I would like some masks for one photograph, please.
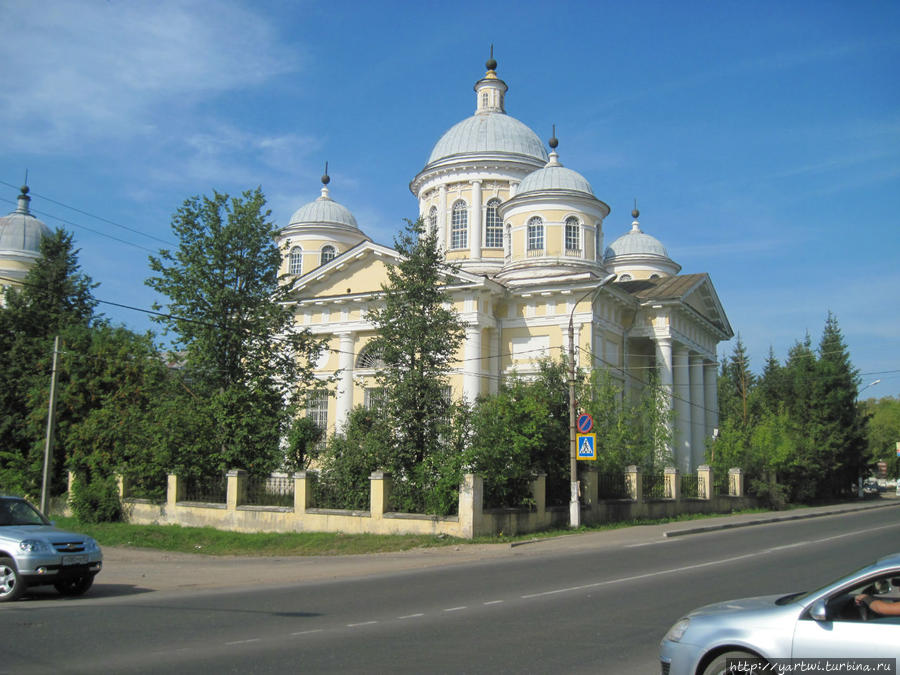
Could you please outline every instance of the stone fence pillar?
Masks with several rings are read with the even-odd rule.
[[[546,509],[546,474],[537,474],[534,478],[531,484],[531,489],[535,512],[538,514],[543,514]]]
[[[382,471],[375,471],[370,476],[370,517],[373,519],[382,519],[385,512],[390,511],[390,499],[392,487],[392,479],[390,473]]]
[[[227,472],[226,477],[226,510],[234,510],[240,505],[246,503],[247,493],[247,471],[239,469],[234,469]]]
[[[582,470],[582,486],[583,496],[582,503],[589,506],[591,509],[595,508],[599,501],[599,475],[595,466],[591,465]]]
[[[676,467],[666,467],[664,471],[664,494],[666,499],[679,500],[681,495],[680,473]]]
[[[294,473],[294,509],[295,515],[300,516],[304,515],[313,502],[315,476],[314,472],[301,471]]]
[[[630,498],[636,502],[643,502],[643,492],[642,477],[640,468],[634,465],[628,465],[625,470],[625,477],[626,485]]]
[[[175,474],[168,474],[167,481],[167,509],[173,510],[177,502],[183,501],[185,493],[185,482],[182,478]]]
[[[710,466],[704,464],[699,466],[697,470],[698,480],[698,498],[708,500],[712,498],[714,486],[713,477],[713,472]]]
[[[460,489],[458,516],[461,538],[473,539],[480,531],[483,515],[483,479],[475,474],[465,474]]]
[[[744,476],[741,468],[731,468],[729,471],[729,496],[742,497],[744,496]]]

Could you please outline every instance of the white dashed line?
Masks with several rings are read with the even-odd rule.
[[[460,606],[458,607],[449,608],[442,610],[445,612],[454,612],[464,610],[468,608],[465,606]]]
[[[493,601],[488,601],[483,603],[484,606],[501,604],[505,601],[501,600],[495,600]]]
[[[369,621],[357,623],[347,624],[347,627],[351,628],[356,627],[376,624],[379,622],[372,620],[374,621]]]
[[[424,613],[416,613],[414,614],[406,615],[398,617],[398,619],[403,620],[405,619],[418,618],[425,616]]]
[[[243,644],[252,643],[261,641],[261,638],[254,638],[250,639],[226,642],[225,645],[227,646]]]
[[[295,636],[306,635],[321,632],[324,630],[322,629],[311,629],[313,630],[309,630],[291,633],[290,636]]]

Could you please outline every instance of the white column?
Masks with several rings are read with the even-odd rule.
[[[706,439],[705,387],[704,378],[704,358],[698,354],[690,354],[690,375],[691,429],[692,471],[696,471],[697,467],[705,463]]]
[[[437,226],[438,236],[438,241],[443,250],[449,250],[449,243],[447,237],[447,189],[445,184],[439,185],[438,216],[438,222]]]
[[[655,340],[657,368],[661,387],[666,401],[666,406],[669,411],[672,411],[673,401],[673,365],[672,343],[671,338],[662,337]],[[673,445],[674,441],[674,435],[666,449],[674,455]],[[667,425],[672,432],[672,425],[670,421]]]
[[[675,428],[675,441],[674,452],[676,465],[682,473],[691,473],[691,433],[690,378],[688,349],[681,347],[673,349],[673,392],[675,416],[674,424]]]
[[[471,212],[472,216],[471,220],[470,259],[480,259],[483,234],[483,230],[482,185],[481,181],[475,180],[472,184],[472,208]]]
[[[577,322],[573,322],[574,346],[574,361],[577,368],[582,366],[581,345],[581,336],[582,324]],[[567,335],[568,328],[567,324],[563,333],[562,334]]]
[[[466,326],[466,339],[464,349],[464,361],[462,365],[463,375],[463,397],[470,402],[474,402],[480,393],[481,375],[482,367],[481,358],[481,328],[477,325]]]
[[[706,428],[705,432],[707,437],[711,437],[718,424],[718,400],[717,396],[718,376],[718,364],[714,361],[705,364],[704,368],[705,410]]]
[[[353,406],[353,385],[354,351],[355,337],[353,333],[340,333],[339,338],[339,366],[340,370],[337,389],[335,431],[341,431],[346,424]]]
[[[493,376],[489,381],[489,392],[494,395],[498,393],[499,389],[499,384],[501,377],[501,331],[499,326],[492,331],[491,338],[491,369],[490,371]]]

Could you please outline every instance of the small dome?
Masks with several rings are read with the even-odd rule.
[[[615,257],[634,256],[652,256],[669,259],[668,253],[662,243],[654,237],[641,231],[638,221],[635,219],[632,224],[632,230],[618,238],[608,246],[604,254],[604,262],[611,262]]]
[[[481,112],[458,123],[449,129],[435,145],[428,160],[427,165],[452,156],[488,152],[496,152],[522,155],[546,162],[548,157],[541,141],[535,132],[518,120],[504,113]]]
[[[558,162],[557,153],[553,152],[546,167],[535,171],[525,177],[520,184],[516,194],[519,195],[530,192],[536,192],[550,190],[562,190],[586,193],[594,198],[593,191],[588,181],[579,173],[564,167]]]
[[[321,197],[301,207],[292,215],[289,225],[317,223],[334,224],[348,226],[358,229],[358,225],[354,216],[347,208],[331,199],[328,195],[328,189],[323,186]]]
[[[7,251],[18,251],[39,254],[40,250],[40,242],[42,238],[51,234],[50,230],[43,222],[31,215],[28,206],[30,199],[27,187],[24,185],[18,198],[18,208],[5,217],[0,218],[0,250]]]

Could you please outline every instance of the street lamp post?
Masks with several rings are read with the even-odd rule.
[[[581,523],[580,514],[579,486],[577,475],[577,447],[576,424],[575,377],[574,313],[580,302],[616,279],[617,274],[611,274],[601,280],[599,284],[580,297],[574,304],[570,314],[568,327],[569,333],[568,357],[569,363],[569,425],[570,447],[570,528],[579,528]]]

